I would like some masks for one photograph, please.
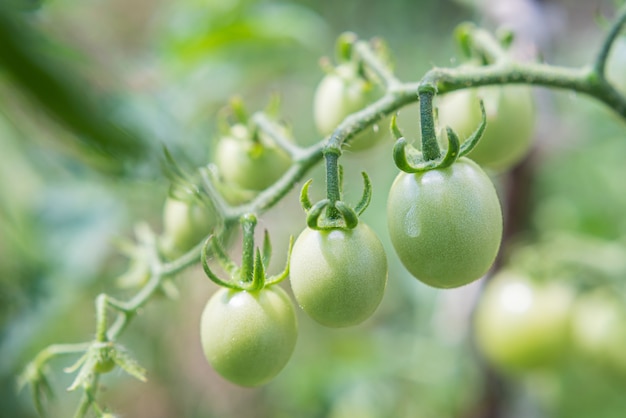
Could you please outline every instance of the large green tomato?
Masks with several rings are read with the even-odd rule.
[[[479,98],[483,100],[485,106],[487,121],[485,132],[476,147],[467,156],[484,167],[496,170],[505,170],[513,166],[526,156],[532,144],[535,116],[532,89],[527,86],[490,86],[470,89],[465,89],[444,95],[439,106],[439,114],[440,126],[451,126],[459,136],[464,139],[470,136],[474,132],[481,122],[481,113],[479,105]]]
[[[387,260],[382,244],[373,231],[362,221],[353,229],[314,230],[307,228],[301,233],[294,245],[290,265],[290,281],[295,298],[304,311],[320,324],[331,327],[344,327],[358,324],[372,315],[382,300],[387,280]]]
[[[330,135],[347,116],[364,108],[376,100],[381,95],[373,84],[358,75],[356,63],[344,63],[335,68],[335,72],[325,76],[317,87],[314,98],[314,118],[317,129],[323,135]],[[356,151],[371,148],[380,142],[381,138],[388,134],[389,121],[386,119],[367,129],[351,140],[349,149]]]
[[[540,284],[532,282],[529,278],[516,272],[502,271],[494,277],[486,287],[475,312],[475,335],[477,345],[487,359],[505,372],[516,373],[552,366],[561,358],[569,343],[569,328],[573,294],[571,289],[559,283]]]
[[[208,301],[201,318],[201,339],[204,353],[209,363],[221,376],[238,385],[250,387],[264,384],[276,376],[286,365],[294,349],[297,335],[297,323],[293,304],[285,292],[277,284],[254,292],[220,289]]]
[[[461,158],[449,167],[413,174],[401,172],[396,178],[389,192],[387,208],[388,228],[392,243],[402,263],[412,275],[428,285],[439,288],[452,288],[462,286],[479,278],[486,273],[494,261],[500,245],[502,233],[502,215],[499,200],[492,182],[479,166],[469,159]]]
[[[260,135],[259,141],[255,142],[251,139],[249,129],[243,125],[233,125],[229,135],[222,138],[218,141],[214,160],[220,174],[227,184],[232,184],[243,189],[258,191],[263,190],[272,184],[285,173],[292,163],[288,154],[262,133]]]
[[[210,233],[217,225],[217,216],[214,209],[209,206],[203,205],[199,202],[191,202],[183,201],[168,197],[165,202],[163,210],[163,233],[160,239],[160,248],[162,253],[166,256],[170,258],[178,256],[191,249]]]

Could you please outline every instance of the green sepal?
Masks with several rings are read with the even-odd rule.
[[[288,277],[289,273],[289,269],[290,263],[294,242],[294,237],[290,235],[289,244],[287,258],[285,267],[283,271],[277,275],[270,276],[269,278],[266,278],[265,283],[266,286],[272,285],[278,283]]]
[[[460,49],[465,57],[470,58],[472,57],[471,37],[470,33],[475,26],[473,23],[465,22],[466,23],[459,24],[454,31],[454,36]]]
[[[270,261],[272,253],[272,248],[268,230],[266,229],[264,232],[264,237],[262,249],[262,260],[265,266],[269,266]]]
[[[403,137],[405,137],[404,136],[397,124],[397,113],[392,115],[390,123],[390,130],[392,135],[395,139],[396,141]]]
[[[353,53],[353,49],[354,45],[358,38],[355,33],[349,32],[344,32],[338,36],[335,47],[336,59],[338,63],[348,62],[352,60]]]
[[[205,273],[209,279],[219,286],[231,289],[238,290],[242,290],[239,285],[231,281],[227,280],[223,280],[213,273],[211,269],[208,264],[209,253],[209,249],[218,245],[219,244],[215,244],[215,239],[212,234],[207,240],[203,246],[201,252],[201,264]]]
[[[369,177],[365,171],[361,172],[364,184],[363,193],[361,199],[354,209],[356,211],[357,215],[361,215],[369,205],[371,201],[372,193],[372,186]]]
[[[245,282],[245,290],[252,291],[257,291],[262,289],[265,285],[265,267],[262,258],[261,251],[257,246],[255,253],[253,268],[252,277],[252,282]]]
[[[313,179],[309,179],[303,186],[300,193],[300,201],[301,205],[306,212],[310,211],[311,207],[312,209],[312,204],[309,195],[308,191],[310,186],[313,181]]]
[[[306,222],[309,228],[317,230],[321,229],[318,222],[323,210],[331,203],[328,199],[324,199],[319,201],[315,204],[307,211]]]
[[[464,141],[460,149],[459,157],[463,157],[472,151],[474,147],[478,144],[478,142],[482,137],[486,128],[487,121],[485,108],[482,98],[479,102],[481,113],[481,121],[479,125],[475,131]]]
[[[126,350],[126,349],[120,346],[116,346],[112,353],[112,357],[116,365],[117,365],[123,370],[130,375],[134,377],[138,380],[142,382],[147,382],[146,374],[146,370],[141,366],[139,364]]]
[[[345,223],[345,228],[350,229],[354,229],[358,225],[359,219],[357,213],[344,202],[342,201],[335,202],[335,207],[340,213]]]

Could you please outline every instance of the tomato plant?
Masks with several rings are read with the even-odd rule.
[[[349,62],[339,65],[323,78],[317,87],[314,98],[314,121],[320,133],[327,136],[349,115],[364,108],[380,96],[380,92],[376,85],[359,75],[357,63]],[[350,149],[355,151],[369,149],[378,144],[387,133],[387,122],[382,122],[365,130],[355,137],[350,144]]]
[[[223,128],[209,161],[199,161],[193,175],[169,176],[175,191],[190,193],[195,200],[175,199],[175,192],[163,209],[163,235],[154,234],[151,221],[138,223],[135,240],[122,242],[123,254],[131,258],[128,276],[135,294],[119,299],[108,294],[97,295],[93,340],[73,344],[54,344],[44,349],[24,368],[21,381],[30,386],[39,413],[49,389],[46,374],[51,358],[73,354],[80,358],[68,371],[77,375],[68,389],[83,392],[73,417],[110,416],[98,393],[102,375],[113,366],[145,382],[146,371],[117,342],[159,293],[172,297],[175,279],[200,262],[208,278],[221,287],[207,302],[200,321],[200,338],[207,359],[220,376],[245,387],[265,384],[283,369],[295,348],[297,322],[295,307],[278,283],[288,276],[297,302],[313,320],[330,327],[355,326],[371,316],[382,301],[387,281],[387,260],[380,239],[359,218],[373,197],[369,178],[360,202],[352,207],[343,201],[342,161],[345,151],[363,149],[381,142],[374,137],[387,132],[386,117],[392,117],[391,132],[397,140],[390,153],[400,173],[390,187],[385,216],[392,244],[407,271],[429,286],[445,289],[462,286],[484,276],[490,270],[502,241],[503,220],[499,197],[480,164],[495,170],[511,169],[528,151],[535,119],[530,85],[579,93],[581,98],[596,100],[626,119],[626,99],[605,64],[626,24],[626,8],[617,16],[590,62],[576,69],[526,59],[520,62],[509,50],[512,35],[504,32],[495,35],[468,22],[454,31],[466,55],[480,64],[429,68],[418,79],[402,80],[390,64],[383,41],[342,37],[339,64],[317,86],[313,109],[315,126],[324,137],[312,144],[307,138],[296,138],[276,121],[312,116],[308,105],[303,113],[280,115],[276,108],[248,115],[240,102],[232,100],[232,121],[216,112],[217,124]],[[192,57],[199,66],[186,75],[191,89],[212,94],[198,94],[198,98],[179,96],[181,84],[169,83],[168,74],[178,73],[178,65],[155,66],[154,76],[138,70],[139,77],[124,77],[135,93],[151,92],[150,98],[164,101],[145,112],[134,108],[151,100],[130,100],[116,93],[107,79],[101,90],[111,90],[114,110],[76,89],[72,69],[57,72],[37,34],[19,42],[43,22],[47,32],[56,30],[50,17],[30,19],[0,8],[0,41],[7,53],[0,54],[7,81],[0,90],[40,106],[72,134],[45,136],[70,142],[77,155],[86,150],[83,163],[123,179],[162,174],[158,168],[147,169],[162,153],[145,134],[151,132],[162,138],[206,138],[204,118],[232,83],[219,84],[222,75],[239,77],[231,56],[262,56],[265,63],[295,44],[316,51],[311,39],[326,25],[317,13],[301,13],[273,2],[193,2],[221,18],[194,15],[204,30],[166,44],[181,50],[178,58]],[[507,271],[496,277],[487,287],[476,311],[476,341],[488,360],[505,372],[548,367],[563,352],[569,330],[571,291],[561,285],[532,283],[527,277]],[[358,354],[363,365],[382,351],[383,385],[395,384],[411,403],[397,408],[408,416],[477,416],[459,405],[483,405],[461,388],[432,398],[456,401],[446,413],[412,408],[417,403],[412,396],[428,386],[446,386],[464,366],[451,363],[449,354],[437,349],[452,332],[436,335],[421,328],[433,315],[433,305],[409,304],[434,291],[419,286],[404,298],[408,311],[389,334]],[[280,275],[267,277],[272,245],[266,232],[262,248],[254,247],[255,218],[273,209],[286,219],[290,208],[279,204],[314,169],[323,165],[326,180],[325,196],[314,205],[302,192],[299,201],[305,207],[307,228],[299,236],[286,267]],[[621,331],[609,337],[599,325],[594,334],[585,336],[585,319],[613,329],[622,314],[595,312],[581,304],[575,330],[580,346],[605,357],[623,361],[618,354]],[[411,148],[394,121],[398,114],[414,103],[420,112],[410,125],[421,128],[422,147]],[[242,223],[241,265],[234,264],[221,246],[236,223]],[[315,416],[333,411],[330,393],[358,376],[332,382],[322,374],[326,390],[320,411],[312,411]],[[274,86],[251,64],[244,77],[259,92]],[[60,273],[83,274],[92,269],[48,259],[28,271],[40,277],[40,268],[48,265],[71,266]],[[308,36],[282,31],[305,28],[297,18],[290,25],[279,25],[285,16],[311,16]],[[518,171],[507,177],[503,195],[514,210]],[[289,80],[289,104],[301,104],[309,99],[296,81]],[[35,248],[35,245],[50,249],[46,239],[34,232],[14,247]],[[4,236],[20,236],[24,226],[0,221]],[[437,137],[435,104],[441,98],[441,124],[453,126]],[[19,222],[22,211],[13,208],[11,198],[0,209]],[[353,354],[361,338],[329,349]],[[221,279],[210,270],[209,261],[217,261],[229,278]],[[177,416],[190,411],[173,403],[161,409]],[[492,375],[487,363],[472,358],[476,372]],[[321,136],[310,127],[293,130],[299,137]],[[267,55],[262,46],[280,40],[281,48]],[[247,44],[257,30],[266,30],[271,36]],[[592,163],[604,169],[610,155],[600,155]],[[61,251],[43,251],[37,246],[28,256],[32,258]],[[398,346],[399,360],[389,367],[389,354]],[[183,102],[170,117],[158,113]],[[117,126],[138,119],[137,129]],[[624,177],[603,171],[603,180]],[[100,80],[102,73],[88,74],[88,80]],[[313,392],[308,378],[297,380]],[[395,169],[381,151],[380,161]],[[184,299],[195,287],[181,288]],[[406,361],[403,349],[418,361]],[[201,91],[197,79],[207,75]],[[426,340],[443,336],[437,345]],[[315,372],[330,368],[322,362]],[[222,415],[198,410],[199,415]],[[383,5],[371,16],[390,8]],[[40,196],[37,184],[31,196]],[[256,413],[265,416],[277,415],[266,411]],[[36,181],[39,177],[14,175]],[[567,146],[580,143],[576,137]]]
[[[535,283],[523,274],[502,269],[487,285],[475,311],[475,342],[485,357],[497,367],[507,372],[516,373],[554,366],[562,359],[569,343],[570,318],[573,300],[573,291],[568,287],[557,282]]]
[[[478,279],[488,271],[496,257],[502,236],[502,215],[497,194],[491,181],[478,165],[466,158],[462,158],[450,166],[419,173],[399,173],[389,191],[387,207],[387,222],[391,241],[402,263],[412,275],[428,285],[440,288],[451,288],[461,286]]]
[[[505,170],[513,166],[526,156],[532,144],[534,129],[534,101],[531,88],[527,86],[491,86],[471,89],[465,89],[445,95],[441,100],[439,108],[439,115],[441,126],[449,125],[463,138],[468,138],[482,118],[478,104],[482,98],[486,110],[487,124],[484,134],[474,149],[467,156],[482,166],[499,171]]]
[[[295,241],[290,268],[290,280],[294,295],[298,303],[306,313],[319,323],[331,327],[344,327],[358,324],[371,316],[382,300],[387,279],[387,261],[382,244],[373,231],[361,221],[354,229],[335,229],[321,230],[305,229]]]
[[[286,293],[278,286],[274,285],[257,291],[243,291],[228,289],[220,289],[209,300],[203,312],[201,320],[201,341],[206,358],[215,370],[222,376],[230,381],[242,386],[257,386],[266,383],[277,375],[287,363],[295,346],[297,334],[297,324],[293,305]]]
[[[291,166],[291,160],[287,153],[279,147],[264,134],[250,132],[249,128],[241,124],[236,124],[231,127],[230,134],[219,139],[215,152],[214,160],[219,172],[226,184],[232,184],[243,189],[257,191],[263,190],[277,180]]]

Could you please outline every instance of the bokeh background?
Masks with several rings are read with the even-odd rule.
[[[2,12],[0,59],[0,417],[36,417],[28,390],[16,391],[16,376],[35,354],[50,343],[90,341],[95,330],[93,298],[102,291],[122,297],[130,294],[115,284],[128,265],[114,245],[121,239],[133,239],[133,226],[142,219],[160,232],[162,206],[169,186],[158,161],[164,144],[188,170],[209,162],[217,135],[216,114],[233,95],[240,95],[251,110],[263,109],[274,92],[282,97],[282,117],[292,125],[296,140],[303,145],[319,141],[311,116],[313,92],[322,75],[318,58],[332,54],[336,36],[349,29],[363,38],[381,37],[389,44],[400,79],[416,81],[431,67],[457,65],[461,59],[452,34],[456,25],[468,19],[493,30],[503,26],[516,30],[515,52],[524,60],[538,55],[548,62],[577,66],[592,62],[615,5],[612,1],[554,0],[393,0],[389,1],[155,0],[122,1],[12,0],[9,7],[22,9],[17,15]],[[388,290],[376,314],[362,325],[341,331],[323,328],[299,312],[300,335],[293,358],[279,377],[263,388],[241,389],[219,378],[203,359],[198,334],[200,312],[215,288],[196,267],[179,276],[179,300],[157,299],[148,304],[120,340],[148,371],[149,382],[142,384],[118,370],[102,378],[101,402],[123,417],[230,417],[375,418],[383,417],[616,418],[626,415],[626,361],[612,358],[591,359],[573,349],[564,350],[557,365],[511,375],[489,363],[475,347],[471,319],[483,282],[447,292],[431,289],[409,276],[393,253],[385,227],[385,195],[395,175],[390,142],[372,152],[345,154],[347,200],[359,199],[361,170],[367,170],[374,183],[373,203],[363,216],[385,243],[390,263]],[[626,268],[626,125],[605,107],[577,94],[536,89],[538,116],[533,153],[511,173],[494,177],[507,212],[507,234],[499,265],[531,266],[527,274],[551,272],[578,294],[602,288],[615,297],[622,311]],[[283,264],[289,234],[298,234],[305,224],[295,191],[260,219],[271,232],[275,249],[274,269]],[[65,390],[73,378],[62,371],[77,359],[68,356],[53,361],[50,368],[56,399],[47,403],[51,417],[71,417],[78,398]],[[610,58],[609,73],[615,83],[626,86],[626,41],[620,41]],[[71,95],[45,87],[44,78],[19,59],[29,59],[48,70]],[[399,119],[408,136],[418,136],[415,108],[403,109]],[[314,198],[322,195],[323,173],[320,167],[312,171]],[[610,329],[626,353],[625,321]]]

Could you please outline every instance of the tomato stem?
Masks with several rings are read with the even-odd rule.
[[[622,30],[626,25],[626,6],[624,6],[619,13],[618,17],[612,25],[601,46],[594,63],[594,72],[599,79],[605,80],[605,68],[611,49]]]
[[[255,260],[254,241],[254,231],[257,221],[256,217],[252,214],[247,214],[242,217],[240,221],[242,226],[243,239],[242,258],[242,263],[240,273],[241,281],[245,283],[252,282],[253,278]]]
[[[422,149],[423,157],[425,161],[431,161],[440,158],[441,154],[436,135],[435,128],[433,106],[433,98],[435,94],[435,89],[433,85],[425,84],[419,87],[420,118]]]
[[[326,163],[326,175],[327,197],[330,203],[328,206],[328,217],[331,219],[336,219],[339,217],[339,213],[335,207],[335,203],[341,199],[341,190],[339,170],[338,162],[339,154],[331,148],[327,148],[325,151],[324,156]]]

